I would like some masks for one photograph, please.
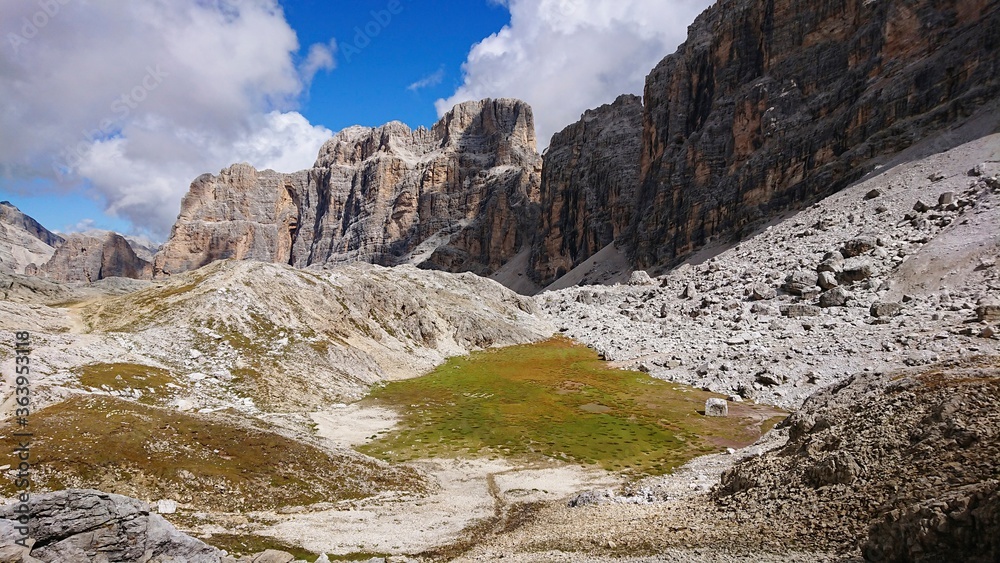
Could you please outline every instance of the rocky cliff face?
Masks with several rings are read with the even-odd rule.
[[[222,258],[253,259],[303,266],[361,260],[383,265],[416,264],[429,268],[490,274],[531,242],[531,228],[537,221],[541,160],[537,154],[531,110],[525,103],[513,100],[486,100],[459,104],[431,129],[411,129],[397,121],[375,129],[355,127],[342,131],[323,146],[313,169],[293,174],[256,171],[248,165],[235,165],[217,176],[203,175],[192,184],[170,238],[153,262],[157,277],[192,269]]]
[[[623,95],[613,103],[586,112],[580,120],[554,135],[544,158],[541,191],[541,220],[538,239],[533,250],[531,262],[532,276],[543,286],[548,285],[618,238],[632,218],[639,179],[642,135],[642,99],[636,96]]]
[[[43,277],[58,281],[71,282],[92,282],[111,277],[119,277],[139,279],[147,279],[151,277],[151,264],[138,257],[127,240],[117,233],[108,232],[101,236],[93,236],[77,233],[71,234],[55,251],[51,258],[39,268],[37,273]]]
[[[182,201],[180,213],[169,238],[153,261],[155,275],[178,273],[198,268],[214,261],[229,258],[288,263],[291,257],[292,239],[297,232],[299,211],[294,199],[294,193],[303,191],[309,173],[280,174],[270,170],[258,171],[247,164],[237,164],[221,171],[218,176],[204,174],[195,180]]]
[[[643,203],[623,240],[640,267],[673,262],[715,237],[737,234],[784,209],[797,206],[846,186],[874,165],[922,137],[954,125],[1000,92],[1000,4],[986,0],[956,2],[847,0],[839,2],[789,0],[721,0],[701,15],[691,27],[687,41],[653,70],[646,82],[641,188],[637,198]]]
[[[5,201],[0,203],[0,272],[20,274],[47,261],[52,255],[55,247],[62,243],[63,239],[45,228],[30,216],[26,215],[13,205]]]

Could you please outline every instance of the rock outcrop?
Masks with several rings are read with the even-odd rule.
[[[636,200],[643,202],[622,241],[639,267],[673,263],[715,238],[747,233],[780,211],[809,203],[844,187],[917,140],[955,125],[1000,93],[1000,4],[986,0],[954,2],[848,0],[844,2],[804,2],[793,0],[721,0],[699,16],[690,28],[686,42],[657,66],[646,80],[641,187]]]
[[[247,165],[234,165],[217,176],[203,175],[192,184],[170,238],[154,260],[154,275],[163,276],[197,268],[215,260],[230,258],[279,262],[296,266],[361,261],[384,265],[415,264],[427,268],[489,275],[530,244],[537,217],[541,164],[535,142],[533,118],[529,107],[521,101],[501,99],[462,103],[454,108],[431,129],[411,129],[397,121],[378,128],[353,127],[340,132],[322,147],[313,169],[292,174],[258,171]]]
[[[622,95],[613,103],[585,112],[580,120],[554,135],[544,157],[541,191],[541,219],[538,238],[533,249],[531,264],[532,277],[542,286],[548,285],[617,239],[632,219],[639,180],[642,133],[642,99],[636,96]]]
[[[723,475],[715,496],[724,509],[763,520],[800,523],[795,531],[805,543],[824,537],[847,550],[862,548],[866,561],[996,561],[1000,553],[1000,486],[995,475],[995,461],[1000,453],[1000,417],[992,402],[1000,387],[1000,371],[995,356],[937,364],[928,369],[881,373],[861,373],[813,395],[785,423],[790,437],[784,446],[765,455],[744,460]]]
[[[35,220],[7,201],[2,201],[0,205],[0,272],[18,274],[24,274],[27,268],[30,273],[39,265],[47,261],[54,252],[54,248],[63,242],[63,238],[48,230]]]
[[[0,554],[6,557],[2,561],[33,561],[67,563],[100,561],[165,563],[169,561],[183,561],[189,563],[217,563],[236,560],[224,556],[220,551],[178,531],[159,515],[151,512],[147,504],[132,498],[89,490],[66,490],[33,496],[30,507],[29,543],[35,547],[29,551],[15,544],[20,535],[16,529],[18,516],[13,505],[0,507]]]
[[[111,277],[120,277],[138,279],[148,279],[151,275],[151,264],[138,257],[127,240],[117,233],[108,232],[101,236],[93,236],[76,233],[70,235],[55,251],[51,259],[41,266],[38,272],[40,276],[57,281],[70,282],[92,282]]]

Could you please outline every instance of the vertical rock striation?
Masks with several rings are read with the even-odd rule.
[[[631,221],[635,205],[635,194],[639,181],[642,134],[642,99],[632,95],[622,95],[613,103],[585,112],[580,120],[554,135],[544,158],[541,189],[541,217],[538,239],[532,253],[531,265],[532,275],[540,285],[546,286],[618,238]]]
[[[322,147],[313,169],[293,174],[258,171],[247,165],[235,165],[217,176],[203,175],[192,184],[170,237],[153,262],[157,277],[192,269],[222,258],[253,259],[303,266],[363,260],[380,265],[416,264],[426,268],[489,275],[531,242],[532,228],[537,221],[541,160],[537,152],[531,108],[520,101],[503,99],[461,103],[430,129],[411,129],[396,121],[378,128],[353,127],[340,132]]]
[[[639,267],[673,262],[717,236],[738,235],[782,210],[798,206],[845,187],[882,158],[897,153],[921,138],[954,125],[1000,92],[1000,4],[987,0],[937,1],[849,0],[721,0],[698,17],[678,51],[661,62],[646,79],[641,186],[637,199],[642,203],[622,241]]]
[[[303,190],[309,173],[281,174],[270,170],[258,171],[248,164],[235,164],[221,171],[217,177],[206,173],[195,180],[182,201],[180,213],[168,240],[153,259],[153,276],[167,275],[198,268],[214,261],[229,258],[288,263],[291,258],[291,246],[298,229],[299,210],[294,195]]]

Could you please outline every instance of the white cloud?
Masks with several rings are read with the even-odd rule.
[[[333,70],[336,66],[335,55],[337,51],[337,44],[335,40],[331,40],[328,45],[320,44],[315,44],[311,46],[307,57],[301,66],[300,71],[304,81],[308,84],[320,70],[329,71]]]
[[[191,181],[201,173],[218,170],[234,162],[246,161],[258,167],[290,171],[309,167],[330,130],[312,125],[294,109],[299,98],[317,71],[334,69],[335,43],[313,45],[297,68],[298,41],[276,0],[144,0],[140,2],[46,3],[60,6],[57,13],[36,18],[41,2],[2,2],[0,10],[0,170],[5,185],[27,185],[40,178],[58,179],[69,190],[85,184],[107,201],[108,210],[161,238],[168,232]],[[23,32],[24,18],[46,23]]]
[[[450,98],[438,100],[436,107],[441,115],[459,102],[489,97],[516,97],[528,102],[533,107],[539,144],[546,147],[552,135],[576,120],[587,109],[611,102],[622,93],[642,94],[645,76],[665,56],[673,52],[685,38],[687,27],[701,11],[711,4],[710,0],[516,0],[493,0],[511,10],[511,23],[473,47],[463,65],[464,82]]]
[[[407,90],[415,92],[421,89],[439,85],[443,81],[445,74],[445,69],[442,65],[438,70],[431,74],[424,77],[408,86]]]

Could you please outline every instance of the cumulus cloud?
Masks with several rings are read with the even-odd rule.
[[[549,0],[491,0],[511,10],[511,24],[473,46],[463,66],[464,82],[452,96],[437,101],[436,108],[441,116],[457,103],[489,97],[517,97],[533,106],[539,145],[546,146],[553,134],[578,119],[585,110],[610,102],[623,93],[642,94],[646,74],[665,56],[673,52],[685,38],[687,27],[699,13],[711,4],[710,0]]]
[[[313,45],[298,64],[300,45],[276,0],[147,0],[123,3],[3,2],[0,6],[0,172],[5,189],[29,185],[36,190],[40,177],[68,190],[85,186],[106,200],[109,211],[161,238],[168,232],[191,180],[201,173],[218,170],[231,163],[245,161],[259,167],[289,171],[309,167],[330,130],[314,126],[295,110],[297,102],[317,71],[334,69],[335,43]]]
[[[407,88],[407,90],[414,92],[425,88],[439,85],[443,81],[445,74],[445,69],[443,65],[438,70],[431,74],[424,77],[417,81],[410,84]]]

